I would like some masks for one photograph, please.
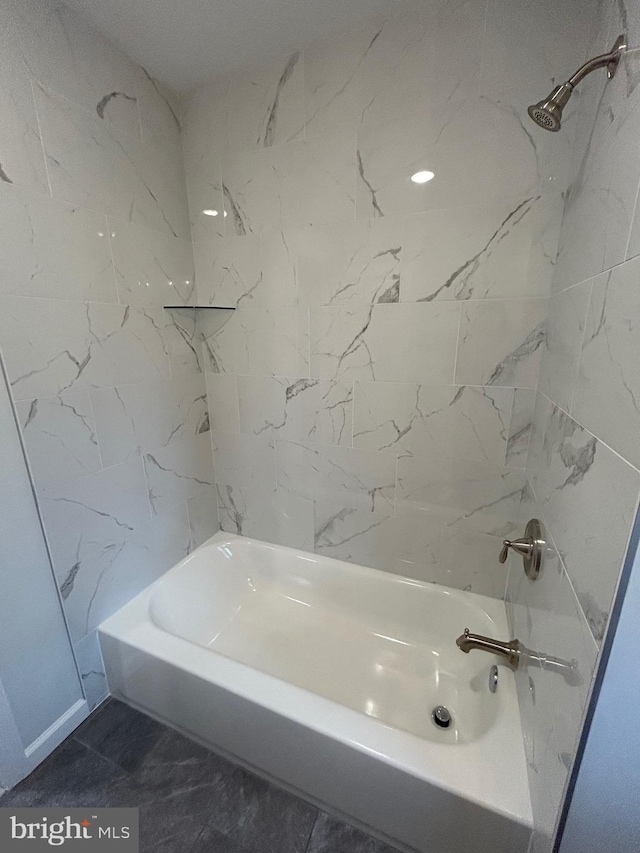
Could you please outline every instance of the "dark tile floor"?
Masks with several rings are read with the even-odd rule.
[[[396,853],[392,848],[214,754],[190,740],[114,699],[100,708],[36,770],[0,800],[0,807],[27,807],[124,806],[140,808],[140,853],[328,853]]]

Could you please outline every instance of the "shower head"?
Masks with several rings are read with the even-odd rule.
[[[566,82],[556,87],[546,99],[528,107],[528,113],[531,118],[539,127],[552,132],[560,131],[562,119],[562,112],[572,94],[575,87],[586,75],[597,68],[606,67],[608,79],[613,78],[622,55],[627,48],[625,36],[619,36],[610,52],[596,57],[587,62]]]
[[[562,112],[571,95],[573,90],[573,86],[570,82],[566,82],[553,90],[546,99],[528,107],[528,114],[535,123],[542,128],[549,131],[556,132],[560,130],[562,117]]]

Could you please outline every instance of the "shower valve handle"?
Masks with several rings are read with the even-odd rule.
[[[511,540],[504,540],[502,548],[499,557],[499,562],[503,564],[506,562],[508,556],[508,552],[510,548],[522,556],[527,557],[531,555],[533,548],[533,540],[530,538],[521,538],[523,539]]]
[[[543,558],[546,546],[544,527],[539,519],[533,518],[527,523],[524,537],[514,540],[505,539],[499,555],[499,562],[504,564],[507,560],[510,549],[522,557],[525,573],[529,579],[534,580],[538,577],[542,568]]]

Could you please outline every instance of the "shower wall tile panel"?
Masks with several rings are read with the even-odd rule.
[[[640,418],[638,370],[640,355],[638,284],[640,250],[637,199],[640,177],[639,135],[640,131],[640,58],[636,51],[625,56],[613,81],[594,73],[581,86],[568,189],[552,291],[527,467],[528,476],[519,527],[534,515],[544,520],[550,545],[542,577],[534,585],[525,578],[516,562],[511,563],[507,597],[513,635],[543,656],[542,664],[517,673],[535,823],[533,853],[549,853],[561,798],[571,769],[599,651],[606,631],[640,493]],[[635,3],[600,0],[592,17],[594,29],[587,55],[606,51],[622,32],[633,47],[640,45],[640,20]],[[487,28],[488,38],[501,27],[530,26],[526,17],[511,15]],[[557,674],[548,660],[551,655],[574,664],[569,679]],[[560,79],[573,69],[573,62],[554,64]]]
[[[497,561],[502,536],[516,532],[538,377],[576,121],[575,111],[568,110],[565,132],[552,142],[526,122],[526,100],[549,86],[549,64],[570,69],[582,61],[587,38],[573,27],[573,0],[540,3],[470,0],[459,4],[429,2],[393,18],[373,21],[331,40],[306,46],[269,64],[204,84],[180,100],[198,304],[238,307],[235,312],[201,312],[200,317],[221,526],[229,530],[496,597],[504,596],[506,574]],[[546,46],[532,43],[531,32],[546,32],[548,20],[559,15],[559,37]],[[435,172],[432,182],[417,186],[409,177],[421,167]]]
[[[95,634],[97,625],[218,528],[205,379],[193,312],[165,312],[162,304],[194,304],[195,277],[176,97],[59,3],[0,1],[3,25],[0,34],[0,209],[0,343],[44,520],[57,578],[87,697],[92,707],[105,696],[106,685]]]

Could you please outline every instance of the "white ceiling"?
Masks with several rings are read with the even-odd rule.
[[[65,0],[67,5],[79,13],[96,29],[109,38],[152,75],[178,91],[187,90],[205,79],[227,73],[236,68],[258,65],[276,56],[283,55],[318,39],[339,33],[346,27],[379,15],[391,15],[405,4],[404,0]]]

